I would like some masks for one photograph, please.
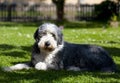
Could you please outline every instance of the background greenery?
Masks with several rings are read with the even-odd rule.
[[[117,65],[119,71],[117,73],[113,73],[93,72],[77,72],[61,70],[59,71],[52,70],[46,71],[39,71],[32,68],[29,70],[25,70],[10,72],[4,72],[0,69],[0,83],[45,83],[67,83],[65,82],[74,83],[79,83],[98,82],[112,82],[110,83],[116,82],[120,82],[120,37],[120,27],[116,28],[112,28],[108,26],[109,25],[103,23],[89,22],[78,22],[70,23],[68,22],[63,24],[64,28],[63,30],[64,36],[64,40],[67,41],[75,43],[95,44],[104,47],[110,54],[110,55],[114,60]],[[41,23],[22,23],[0,22],[0,68],[1,67],[5,66],[9,66],[13,65],[17,63],[29,61],[30,59],[32,46],[34,42],[33,35],[36,29]]]

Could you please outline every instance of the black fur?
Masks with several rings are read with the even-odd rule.
[[[77,44],[65,43],[64,46],[63,61],[64,69],[66,69],[70,66],[75,66],[80,68],[81,70],[94,71],[98,70],[103,71],[109,71],[113,72],[116,71],[116,66],[112,59],[104,49],[98,46],[90,45],[81,44]]]
[[[34,67],[39,70],[44,70],[53,69],[57,70],[62,69],[69,70],[72,66],[72,68],[77,68],[82,71],[98,71],[111,72],[115,72],[116,70],[116,66],[113,60],[105,50],[101,47],[93,45],[81,44],[76,44],[65,42],[64,43],[63,36],[63,35],[61,31],[56,25],[50,23],[46,23],[42,25],[35,31],[34,35],[34,39],[36,40],[33,46],[32,54],[31,59],[29,63],[23,63],[17,64],[13,66],[8,67],[4,67],[3,70],[8,71],[18,70],[25,69],[29,69],[30,67]],[[52,38],[54,40],[50,43],[55,42],[52,44],[54,44],[57,46],[53,48],[55,49],[49,52],[46,50],[43,51],[38,45],[38,43],[42,40],[40,39],[46,37],[46,32],[50,34],[48,37]],[[47,40],[43,42],[49,41],[47,39],[47,38],[45,39]],[[42,45],[44,44],[39,44]],[[71,69],[73,70],[75,69]]]
[[[63,42],[63,37],[62,33],[59,28],[55,26],[55,27],[57,34],[55,34],[57,42],[58,42],[58,45],[64,44],[62,45],[64,46],[62,50],[61,50],[57,53],[56,53],[52,64],[50,64],[55,66],[51,68],[49,66],[49,69],[67,69],[71,66],[79,67],[81,71],[82,70],[91,71],[95,71],[100,70],[98,71],[114,72],[116,71],[116,66],[113,60],[105,50],[101,47],[93,45],[78,44],[74,44],[65,42]],[[38,49],[37,41],[41,40],[38,38],[40,38],[38,34],[40,34],[40,31],[38,31],[42,28],[38,28],[40,29],[37,29],[34,35],[34,37],[36,40],[35,45],[34,43],[32,54],[31,63],[34,67],[39,61],[45,60],[40,58],[42,57],[39,57],[42,56],[39,47]],[[37,55],[41,55],[39,56]]]

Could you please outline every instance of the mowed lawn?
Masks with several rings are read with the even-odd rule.
[[[89,44],[93,44],[101,46],[107,50],[110,54],[110,55],[113,59],[117,65],[117,67],[119,71],[115,73],[94,72],[77,72],[61,70],[59,71],[52,70],[46,71],[39,71],[32,68],[29,70],[25,70],[10,72],[3,72],[1,69],[1,67],[6,66],[10,66],[20,62],[26,62],[30,60],[31,52],[34,41],[33,35],[35,31],[39,25],[39,23],[35,24],[36,23],[8,23],[0,22],[0,83],[86,83],[103,82],[107,83],[109,82],[113,83],[116,82],[120,82],[120,27],[118,28],[111,28],[105,24],[99,23],[64,23],[64,27],[65,26],[63,30],[64,36],[64,40],[67,41],[75,43]]]

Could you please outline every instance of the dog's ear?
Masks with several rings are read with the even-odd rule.
[[[62,31],[64,28],[64,26],[62,25],[58,27],[60,28],[59,29]]]
[[[61,45],[63,42],[63,34],[61,30],[59,29],[57,33],[58,35],[58,45]]]
[[[57,32],[59,37],[58,39],[58,43],[60,46],[63,42],[63,35],[62,31],[64,28],[64,26],[62,25],[57,28],[59,28],[58,32]]]
[[[39,41],[38,32],[39,29],[37,29],[34,34],[34,39],[37,41]]]

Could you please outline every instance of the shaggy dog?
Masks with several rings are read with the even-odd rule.
[[[31,59],[29,63],[23,63],[17,64],[13,66],[7,67],[4,68],[5,71],[11,71],[15,70],[28,69],[31,67],[33,67],[38,70],[45,70],[52,69],[57,70],[61,69],[77,71],[100,71],[111,72],[115,72],[116,70],[116,66],[112,59],[105,50],[101,47],[93,45],[81,44],[74,44],[66,42],[64,42],[63,37],[63,33],[62,35],[61,29],[54,24],[48,23],[44,23],[46,24],[43,24],[38,28],[34,34],[35,44],[34,42],[33,49]]]

